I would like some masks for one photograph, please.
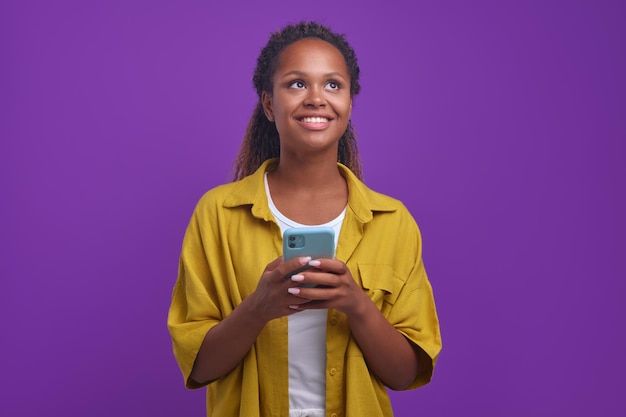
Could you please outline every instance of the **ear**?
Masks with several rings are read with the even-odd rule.
[[[274,121],[274,118],[272,106],[272,96],[267,92],[263,91],[261,97],[261,101],[263,108],[265,114],[269,121],[272,122]]]

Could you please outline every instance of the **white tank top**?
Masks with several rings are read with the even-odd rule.
[[[325,416],[326,367],[326,324],[328,310],[305,310],[288,316],[288,355],[290,416]],[[281,229],[281,235],[287,229],[297,227],[307,227],[288,218],[278,211],[272,200],[267,179],[267,172],[265,178],[265,188],[270,210]],[[335,249],[337,245],[340,231],[347,210],[345,208],[338,217],[325,224],[318,225],[332,228],[335,233]]]

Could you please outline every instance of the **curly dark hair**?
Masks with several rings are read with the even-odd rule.
[[[350,93],[353,98],[360,91],[359,76],[360,71],[355,52],[347,42],[344,35],[334,33],[327,27],[315,22],[301,22],[297,24],[287,26],[271,35],[268,42],[261,52],[257,60],[257,64],[253,77],[253,83],[259,99],[250,120],[237,157],[235,161],[235,181],[253,173],[267,159],[279,157],[280,153],[279,135],[274,123],[269,122],[264,113],[261,99],[263,92],[271,94],[273,90],[272,78],[277,69],[280,53],[288,46],[300,40],[307,38],[316,38],[329,43],[340,51],[345,60],[350,78]],[[358,178],[362,177],[361,164],[354,127],[349,120],[347,128],[339,141],[337,160],[348,167]]]

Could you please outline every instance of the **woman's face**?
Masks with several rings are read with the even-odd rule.
[[[297,153],[336,148],[340,137],[346,131],[351,112],[350,79],[345,61],[340,51],[327,42],[313,38],[307,38],[296,42],[285,48],[280,55],[277,69],[273,77],[273,94],[263,93],[262,100],[266,115],[275,121],[281,143],[281,154],[292,151]]]

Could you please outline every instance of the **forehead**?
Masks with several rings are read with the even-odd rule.
[[[278,61],[277,72],[299,71],[304,72],[311,72],[317,70],[328,72],[326,71],[340,72],[348,75],[347,65],[341,52],[331,44],[322,40],[314,38],[307,38],[295,42],[286,47],[280,54]]]

